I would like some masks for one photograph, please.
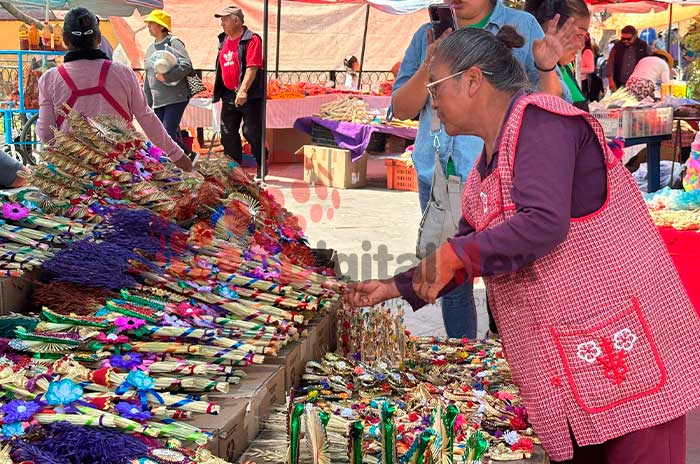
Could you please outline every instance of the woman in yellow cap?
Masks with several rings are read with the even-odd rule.
[[[661,84],[671,81],[670,70],[674,65],[674,60],[670,54],[662,50],[655,50],[651,55],[640,60],[635,67],[633,72],[625,85],[631,94],[640,100],[649,97],[653,99],[660,96]]]
[[[187,152],[182,143],[178,128],[184,112],[189,102],[190,96],[189,88],[186,77],[193,71],[192,64],[183,41],[171,34],[172,27],[170,15],[162,10],[153,10],[144,20],[154,41],[147,49],[144,64],[145,71],[144,88],[148,102],[162,122],[169,135]]]

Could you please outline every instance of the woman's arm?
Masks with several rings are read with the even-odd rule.
[[[671,72],[669,66],[664,60],[661,73],[661,83],[666,83],[670,81],[671,79],[670,74]]]
[[[175,164],[182,169],[188,171],[192,170],[192,165],[191,161],[167,133],[162,124],[154,112],[147,104],[145,94],[138,81],[134,73],[129,70],[131,72],[126,73],[127,85],[129,89],[131,108],[134,116],[138,121],[149,140],[164,151]]]
[[[54,138],[53,128],[56,124],[57,118],[53,103],[50,97],[52,93],[50,88],[52,84],[48,82],[51,75],[47,71],[39,80],[39,116],[36,128],[36,132],[41,142],[45,145]]]
[[[417,268],[413,268],[405,272],[395,275],[393,281],[397,290],[404,299],[416,310],[427,304],[427,302],[419,297],[413,285],[413,281]],[[449,283],[440,291],[439,296],[450,292],[462,284],[467,277],[466,274],[459,276],[459,280],[453,277]],[[472,226],[462,217],[459,225],[459,229],[455,237],[467,237],[475,231]],[[430,263],[430,266],[438,266],[437,259]]]
[[[391,110],[394,116],[400,119],[408,119],[416,117],[423,109],[428,98],[428,92],[426,86],[428,79],[428,72],[427,65],[422,58],[423,49],[433,36],[430,27],[421,27],[414,36],[406,51],[400,67],[398,75],[393,87],[392,102]]]

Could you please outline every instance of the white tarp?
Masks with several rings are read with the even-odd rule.
[[[283,1],[281,15],[280,70],[341,70],[344,56],[350,54],[360,57],[366,8],[365,4],[349,4],[333,5]],[[173,33],[184,41],[193,61],[195,68],[210,69],[214,67],[217,51],[217,35],[221,32],[220,20],[214,18],[214,13],[230,4],[230,0],[195,1],[187,0],[166,0],[164,8],[172,17]],[[364,70],[388,70],[401,59],[413,35],[420,25],[428,21],[427,10],[401,15],[392,15],[371,7],[370,12]],[[129,18],[110,18],[116,34],[134,67],[142,67],[144,52],[153,39],[149,35],[141,15],[136,13]],[[263,36],[263,2],[259,0],[239,0],[235,3],[244,10],[246,26]],[[277,1],[271,0],[269,20],[268,70],[274,70],[276,45]]]

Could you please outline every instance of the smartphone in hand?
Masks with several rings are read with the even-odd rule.
[[[439,4],[429,6],[429,13],[433,31],[433,38],[438,39],[447,29],[457,30],[457,25],[456,17],[453,8],[449,5]]]

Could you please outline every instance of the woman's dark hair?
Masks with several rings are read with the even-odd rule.
[[[69,47],[80,50],[91,49],[95,49],[99,47],[100,32],[99,27],[99,21],[95,15],[85,8],[80,7],[69,10],[64,19],[63,32],[63,37],[64,41]]]
[[[483,77],[499,90],[504,91],[516,92],[530,86],[525,70],[512,53],[512,48],[521,48],[525,42],[513,27],[505,25],[495,35],[482,29],[470,28],[465,28],[457,30],[444,39],[434,52],[433,61],[447,65],[451,73],[457,73],[475,66],[486,72]]]
[[[352,68],[358,61],[357,57],[356,57],[352,55],[349,55],[345,57],[344,62],[344,66],[348,68]]]
[[[539,24],[542,25],[554,18],[558,13],[560,16],[558,27],[562,27],[568,19],[574,17],[590,17],[590,12],[585,0],[526,0],[524,10],[535,16]]]

